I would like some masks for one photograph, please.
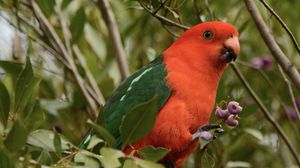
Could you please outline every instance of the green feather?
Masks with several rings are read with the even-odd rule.
[[[135,106],[139,104],[150,100],[154,95],[158,95],[158,105],[159,109],[161,108],[169,97],[171,93],[171,89],[167,85],[165,81],[167,74],[165,67],[166,66],[163,62],[163,58],[160,56],[149,64],[140,69],[128,78],[117,88],[113,94],[109,99],[105,105],[103,109],[103,116],[97,119],[97,123],[101,123],[117,140],[116,147],[119,148],[122,143],[120,136],[119,128],[121,124],[123,116]],[[87,143],[86,139],[82,140]],[[81,146],[85,146],[84,144]]]

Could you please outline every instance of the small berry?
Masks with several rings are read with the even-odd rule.
[[[289,106],[288,106],[284,108],[284,112],[288,119],[289,117],[289,119],[294,121],[299,119],[298,118],[297,112],[294,110],[295,109]]]
[[[238,125],[238,121],[235,117],[234,115],[230,115],[226,121],[227,124],[232,127],[236,127]]]
[[[256,57],[257,58],[253,58],[251,61],[251,66],[256,69],[260,69],[263,68],[263,62],[260,58]]]
[[[272,58],[270,56],[266,55],[262,57],[261,58],[263,64],[263,68],[268,71],[269,71],[273,69]]]
[[[229,113],[234,114],[238,114],[242,111],[242,107],[240,106],[238,102],[234,101],[230,101],[232,102],[229,102],[227,107],[229,112]]]
[[[228,114],[228,110],[226,110],[228,109],[224,110],[217,106],[215,113],[215,115],[217,118],[221,118],[222,119],[226,118],[227,114]]]
[[[202,133],[201,131],[199,137],[204,140],[206,141],[210,141],[213,140],[214,137],[210,132],[206,131],[202,131]]]

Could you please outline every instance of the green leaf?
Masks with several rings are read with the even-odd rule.
[[[77,12],[74,17],[73,17],[71,21],[70,30],[72,34],[72,38],[73,42],[77,42],[79,38],[80,38],[83,33],[84,27],[86,21],[86,17],[85,12],[83,7],[81,7]]]
[[[40,155],[38,159],[38,162],[43,165],[51,165],[53,162],[51,156],[49,152],[45,150],[43,150]]]
[[[71,2],[73,1],[71,0],[63,0],[61,6],[62,9],[65,9],[70,3]]]
[[[136,158],[134,159],[136,164],[143,168],[164,168],[164,166],[160,164],[153,162],[145,160],[139,159],[140,158]]]
[[[2,122],[4,126],[6,126],[8,117],[9,116],[10,108],[10,98],[7,88],[6,90],[6,86],[1,82],[3,81],[0,81],[0,122]]]
[[[0,60],[0,67],[2,67],[5,71],[7,73],[11,75],[12,75],[13,79],[17,79],[18,76],[22,70],[22,66],[23,64],[15,62],[10,61],[6,61]]]
[[[124,154],[124,153],[118,150],[117,150],[110,148],[102,147],[104,148],[101,148],[100,152],[102,157],[100,158],[101,162],[103,165],[103,167],[112,168],[117,168],[121,166],[121,164],[119,160],[119,158],[126,156]]]
[[[101,156],[85,150],[80,150],[74,157],[74,161],[76,166],[73,167],[80,168],[99,168],[100,166],[100,160]]]
[[[54,138],[53,142],[55,149],[56,152],[59,158],[61,157],[62,150],[61,143],[61,139],[59,134],[55,131],[54,134]]]
[[[160,147],[156,148],[152,146],[145,146],[147,147],[140,148],[137,152],[139,155],[140,156],[144,159],[149,160],[155,162],[159,161],[160,160],[170,152],[170,150],[165,148]]]
[[[25,127],[28,131],[34,130],[41,126],[45,121],[46,116],[45,115],[44,111],[41,109],[40,102],[38,101],[36,101],[33,106],[32,110],[26,113],[26,115],[24,112],[24,116],[25,115],[23,120]]]
[[[123,143],[122,146],[124,147],[140,139],[150,132],[155,122],[156,116],[159,110],[158,107],[158,96],[153,96],[149,101],[139,104],[132,108],[123,118],[123,120],[120,127],[120,132]]]
[[[129,159],[125,160],[123,167],[124,168],[140,168],[132,159]]]
[[[200,149],[204,149],[204,147],[208,145],[211,141],[207,141],[202,139],[198,140],[200,141]]]
[[[25,145],[27,137],[27,133],[23,125],[17,120],[14,124],[8,135],[4,141],[4,143],[7,149],[12,152],[15,152],[19,150]]]
[[[14,108],[15,112],[19,112],[23,110],[23,109],[30,100],[31,100],[32,96],[39,85],[40,79],[35,77],[34,76],[32,68],[29,57],[27,57],[26,64],[25,68],[24,69],[20,74],[17,80],[15,92],[15,103]]]
[[[7,152],[2,149],[0,149],[0,167],[3,168],[15,168],[16,164],[15,166],[16,161],[15,157],[14,157]]]
[[[104,144],[106,143],[101,139],[99,138],[95,135],[93,135],[89,141],[89,143],[86,149],[91,150],[92,149],[99,144],[105,145]]]
[[[53,13],[54,12],[55,0],[36,0],[36,2],[39,6],[45,15],[47,17],[51,16]]]
[[[54,135],[53,131],[40,129],[30,133],[28,138],[27,143],[33,146],[39,147],[51,152],[55,152],[56,150],[53,142],[54,142]],[[62,136],[60,134],[61,142],[61,150],[70,150],[71,146],[74,146]]]
[[[101,126],[94,123],[89,120],[88,123],[91,124],[92,127],[94,132],[95,132],[96,135],[102,138],[107,142],[109,146],[113,147],[116,142],[115,138],[104,128]]]
[[[50,100],[46,99],[41,99],[40,101],[40,105],[42,109],[43,109],[52,115],[57,116],[59,115],[59,110],[61,110],[69,107],[70,106],[70,102],[65,101],[61,101],[57,99]]]

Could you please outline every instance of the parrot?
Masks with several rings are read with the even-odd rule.
[[[210,117],[215,105],[215,100],[219,82],[224,71],[230,62],[235,61],[239,53],[240,48],[239,39],[239,34],[235,27],[229,23],[218,21],[212,21],[210,22],[204,22],[191,27],[186,31],[176,40],[159,56],[147,65],[138,70],[121,83],[121,85],[117,88],[104,106],[102,115],[103,125],[116,139],[118,142],[117,149],[122,142],[119,128],[123,118],[130,109],[139,104],[150,100],[154,95],[158,95],[158,112],[153,127],[149,133],[139,140],[123,149],[124,154],[129,154],[134,150],[150,145],[157,147],[161,147],[171,150],[160,162],[167,167],[180,168],[188,157],[199,145],[199,132],[218,127],[209,124]],[[83,143],[88,143],[88,138],[84,138]]]

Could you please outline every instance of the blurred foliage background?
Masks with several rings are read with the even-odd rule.
[[[99,98],[102,92],[105,101],[109,97],[122,80],[112,41],[96,2],[87,0],[38,0],[34,1],[41,10],[47,20],[67,50],[67,54],[63,54],[52,38],[46,33],[41,22],[33,11],[30,1],[20,0],[0,0],[0,64],[1,68],[0,97],[1,126],[0,131],[0,167],[39,167],[40,165],[58,167],[120,167],[124,160],[123,154],[119,151],[108,148],[101,149],[101,157],[85,151],[79,151],[77,146],[91,126],[87,121],[91,116],[93,110],[89,101],[98,109],[102,103]],[[237,0],[226,1],[206,0],[181,1],[177,0],[140,0],[152,10],[159,8],[159,14],[184,25],[191,26],[203,21],[219,20],[228,22],[239,28],[240,36],[241,52],[236,63],[250,84],[267,107],[275,119],[282,127],[298,153],[300,152],[300,125],[288,86],[276,62],[273,58],[262,39],[243,1]],[[255,167],[259,168],[268,167],[276,168],[287,167],[298,167],[290,152],[274,128],[266,119],[232,70],[228,68],[220,83],[216,102],[231,99],[239,101],[244,110],[240,115],[240,125],[234,129],[225,127],[225,134],[219,137],[204,150],[197,150],[185,163],[184,168],[203,167]],[[184,31],[180,28],[165,24],[146,12],[140,5],[138,1],[132,0],[110,0],[110,5],[115,16],[127,57],[130,74],[151,61],[163,51]],[[286,32],[274,17],[263,7],[259,1],[255,1],[274,38],[291,61],[296,67],[300,68],[300,57]],[[293,33],[298,42],[300,39],[300,31],[299,16],[300,1],[294,0],[278,1],[267,1],[285,22]],[[154,163],[141,160],[134,160],[137,167],[157,167]],[[294,94],[300,110],[300,99],[299,92],[292,86]],[[126,159],[124,166],[131,167],[132,163]],[[95,143],[105,143],[99,138]],[[78,81],[83,81],[83,86],[78,85]],[[86,100],[86,95],[90,96],[92,100]]]

